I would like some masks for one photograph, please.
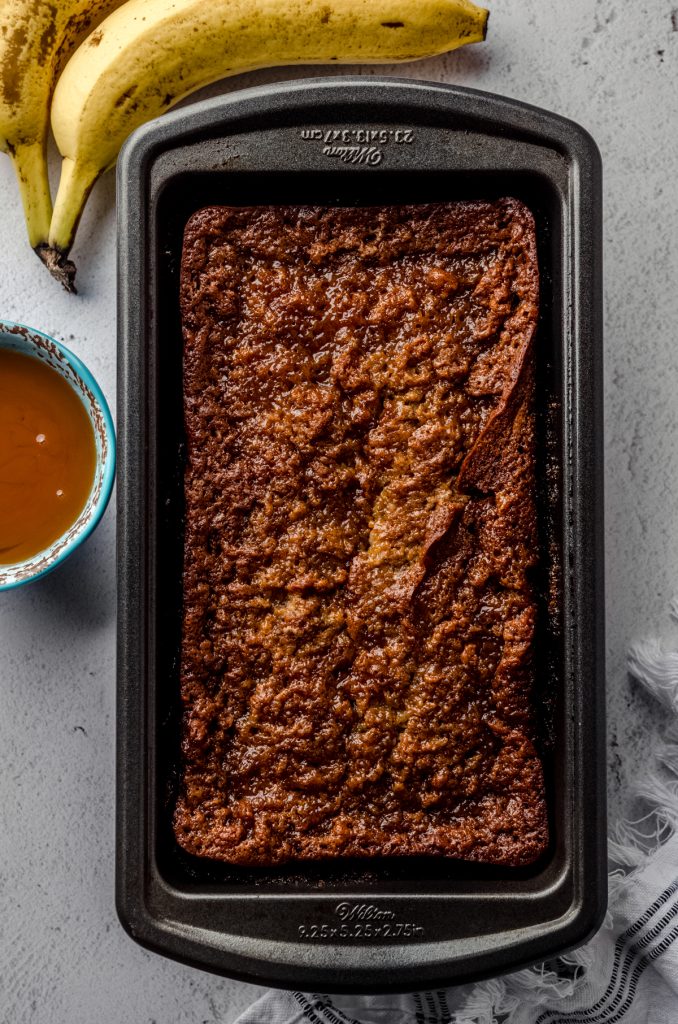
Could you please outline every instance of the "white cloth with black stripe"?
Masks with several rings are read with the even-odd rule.
[[[638,645],[631,653],[630,668],[638,680],[674,713],[666,735],[657,739],[657,766],[651,777],[638,785],[634,804],[644,804],[646,810],[638,820],[619,823],[610,836],[609,910],[603,929],[584,947],[551,963],[468,986],[405,995],[351,996],[269,990],[241,1016],[236,1024],[678,1024],[678,652],[663,652],[655,641]]]

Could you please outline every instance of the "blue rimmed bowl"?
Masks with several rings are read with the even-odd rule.
[[[0,320],[0,348],[8,348],[42,360],[58,372],[76,392],[85,407],[94,431],[96,454],[96,463],[93,484],[86,503],[79,516],[63,535],[46,548],[29,559],[11,565],[0,565],[0,591],[12,588],[36,579],[48,573],[68,557],[93,531],[103,515],[111,494],[115,473],[115,435],[111,415],[105,398],[95,379],[86,367],[71,351],[51,337],[24,325]]]

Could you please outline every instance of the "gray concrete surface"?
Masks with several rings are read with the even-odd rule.
[[[605,166],[607,619],[611,811],[616,814],[652,752],[649,737],[660,716],[627,677],[625,659],[629,641],[647,632],[676,640],[666,607],[678,589],[678,8],[668,0],[571,0],[563,5],[534,0],[497,0],[492,6],[489,39],[485,45],[384,73],[459,83],[516,97],[567,115],[589,128],[601,148]],[[210,1024],[231,1022],[260,990],[171,963],[140,949],[121,931],[113,906],[114,690],[114,505],[94,536],[64,567],[37,584],[0,596],[0,1021],[15,1024]],[[81,294],[74,298],[58,290],[27,247],[9,162],[1,157],[0,182],[3,240],[0,250],[0,315],[29,323],[64,340],[89,364],[112,402],[115,398],[114,183],[110,175],[99,184],[85,216],[76,250]],[[226,90],[266,81],[325,73],[317,68],[251,74],[227,83]]]

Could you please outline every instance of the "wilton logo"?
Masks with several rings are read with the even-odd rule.
[[[396,916],[394,911],[383,909],[374,904],[342,902],[335,907],[335,914],[343,921],[392,921]]]
[[[367,164],[371,166],[375,166],[382,162],[383,154],[381,150],[372,146],[368,147],[346,146],[325,146],[323,149],[323,155],[338,158],[341,162],[355,164]]]

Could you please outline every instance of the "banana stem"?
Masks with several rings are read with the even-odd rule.
[[[35,249],[47,243],[52,213],[52,207],[48,175],[44,139],[31,143],[17,145],[9,150],[14,166],[20,190],[30,245]]]
[[[73,283],[76,271],[75,265],[67,259],[86,201],[100,173],[98,168],[90,164],[81,164],[67,157],[62,162],[60,181],[49,230],[48,245],[39,254],[50,271],[68,291],[76,291]]]

